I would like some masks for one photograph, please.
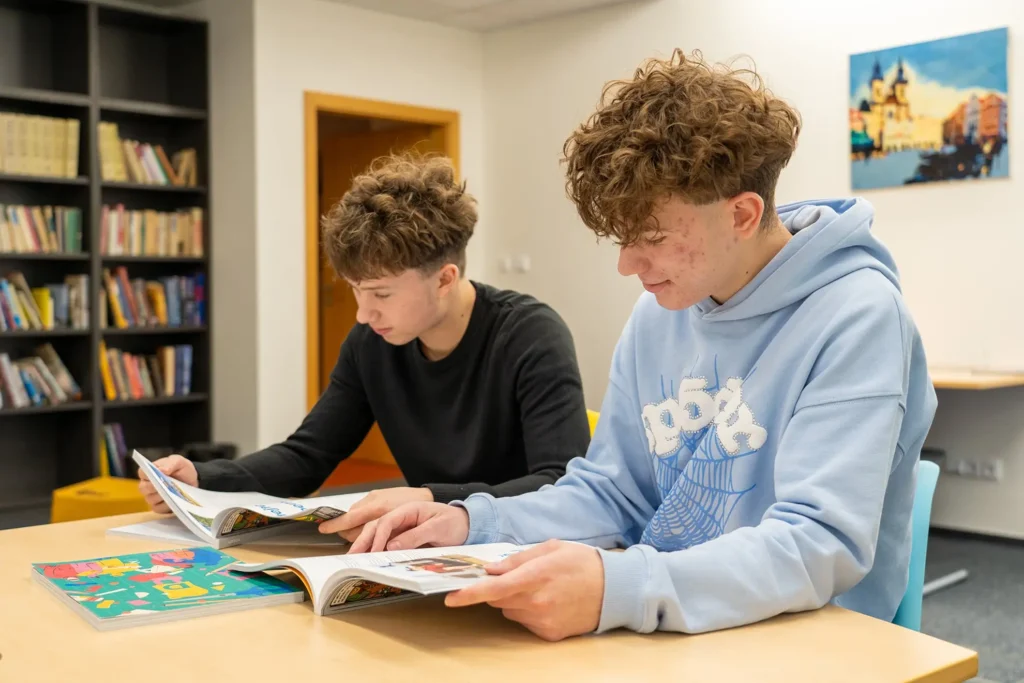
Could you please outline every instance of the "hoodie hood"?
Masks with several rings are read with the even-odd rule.
[[[789,306],[831,283],[861,269],[876,269],[899,290],[899,277],[897,268],[890,252],[871,232],[874,210],[869,202],[860,198],[834,200],[811,200],[779,206],[778,213],[784,225],[794,235],[786,245],[746,286],[721,306],[709,298],[696,306],[698,315],[706,320],[737,320],[771,313]]]

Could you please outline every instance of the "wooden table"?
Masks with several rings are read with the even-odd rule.
[[[977,655],[970,650],[836,607],[774,619],[752,626],[702,635],[613,633],[545,643],[487,606],[450,610],[440,599],[430,598],[353,611],[344,616],[315,617],[309,602],[99,633],[30,578],[31,562],[75,560],[114,554],[154,551],[176,547],[173,543],[106,536],[105,529],[155,517],[145,513],[0,531],[0,682],[152,680],[204,682],[323,681],[488,681],[540,682],[661,680],[715,682],[920,682],[941,683],[967,680],[977,673]],[[226,550],[245,560],[330,551],[279,546],[246,546]]]
[[[1018,373],[995,372],[980,370],[936,368],[930,368],[929,372],[935,389],[961,390],[985,390],[1024,386],[1024,374]]]

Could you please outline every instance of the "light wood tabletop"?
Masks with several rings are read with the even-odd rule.
[[[316,617],[308,602],[105,632],[98,632],[29,577],[32,562],[66,561],[184,547],[176,543],[106,535],[107,528],[157,517],[146,513],[0,531],[0,682],[58,681],[179,680],[201,683],[284,681],[501,681],[538,682],[658,680],[732,682],[897,682],[948,683],[964,681],[977,674],[977,655],[971,650],[836,607],[772,619],[752,626],[699,635],[661,633],[644,635],[623,631],[547,644],[488,606],[451,610],[437,597],[356,610],[342,616]],[[329,553],[330,549],[253,545],[224,550],[244,560]]]
[[[981,370],[937,368],[928,368],[935,389],[966,390],[986,390],[1024,386],[1024,373],[993,372]]]

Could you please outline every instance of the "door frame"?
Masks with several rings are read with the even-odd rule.
[[[433,125],[442,128],[445,154],[451,159],[455,169],[456,178],[460,178],[459,141],[459,113],[455,111],[422,107],[401,103],[353,97],[314,91],[304,91],[306,228],[305,232],[306,262],[306,320],[307,410],[311,409],[320,396],[320,353],[319,324],[320,302],[319,262],[320,254],[319,231],[319,176],[318,153],[319,145],[318,114],[323,113],[347,115]]]

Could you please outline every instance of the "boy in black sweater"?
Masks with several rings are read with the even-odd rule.
[[[589,428],[573,341],[566,325],[553,309],[531,297],[464,279],[465,249],[477,221],[476,205],[446,158],[385,157],[353,181],[352,188],[322,221],[323,245],[335,271],[351,285],[358,305],[357,323],[344,341],[328,387],[298,429],[287,440],[237,460],[194,463],[177,454],[154,463],[169,476],[210,490],[259,492],[298,498],[316,491],[339,463],[354,452],[376,421],[409,487],[376,490],[342,516],[322,524],[320,530],[353,540],[364,525],[407,501],[457,501],[476,491],[511,497],[557,481],[571,458],[587,454]],[[169,511],[142,472],[141,490],[155,512]]]

